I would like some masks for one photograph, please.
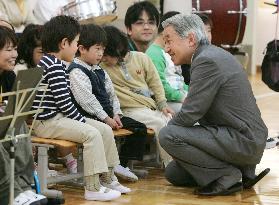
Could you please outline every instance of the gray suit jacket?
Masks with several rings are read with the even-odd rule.
[[[230,153],[233,159],[236,164],[242,164],[248,160],[250,164],[255,164],[259,162],[262,156],[268,134],[267,129],[263,121],[246,74],[240,63],[228,52],[222,49],[212,45],[205,45],[197,48],[193,58],[190,72],[191,77],[188,96],[183,104],[180,112],[176,114],[169,124],[172,124],[187,127],[192,126],[197,122],[211,133],[219,143],[222,148]]]

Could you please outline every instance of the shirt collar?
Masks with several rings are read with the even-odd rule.
[[[44,65],[41,61],[44,61],[44,58],[46,58],[50,59],[53,63],[57,64],[61,64],[65,70],[67,66],[66,66],[64,62],[53,55],[46,53],[48,54],[44,54],[44,56],[43,56],[38,65],[39,67],[43,65]]]
[[[91,70],[102,69],[98,66],[100,65],[90,65],[83,61],[78,58],[74,58],[73,62],[74,62],[88,69],[89,70]]]

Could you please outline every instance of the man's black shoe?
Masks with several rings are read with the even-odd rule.
[[[224,186],[215,181],[206,186],[195,190],[194,193],[194,194],[198,195],[207,196],[223,196],[232,194],[236,192],[241,191],[243,190],[242,183],[239,182],[235,184],[229,188],[228,189],[224,188]]]
[[[266,175],[270,172],[270,168],[267,168],[258,175],[255,178],[251,179],[243,177],[242,182],[244,190],[245,189],[249,189],[251,188]]]

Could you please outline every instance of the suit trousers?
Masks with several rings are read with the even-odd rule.
[[[167,179],[172,183],[176,184],[181,178],[184,178],[184,184],[193,184],[192,181],[196,182],[200,186],[204,186],[216,180],[225,187],[228,188],[238,182],[242,176],[241,169],[231,161],[230,153],[223,149],[213,135],[203,126],[184,127],[173,125],[169,125],[161,130],[159,136],[161,146],[174,158],[175,162],[172,162],[166,169]],[[251,171],[254,172],[255,168]]]

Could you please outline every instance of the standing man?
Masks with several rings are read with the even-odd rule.
[[[180,112],[175,115],[165,128],[161,129],[159,136],[160,144],[174,159],[166,169],[166,178],[175,185],[182,185],[186,186],[197,185],[201,187],[195,190],[195,194],[211,196],[216,195],[228,195],[246,188],[250,188],[269,172],[268,168],[257,176],[255,174],[255,167],[260,162],[264,149],[268,132],[260,113],[245,71],[233,56],[224,50],[210,44],[206,35],[202,20],[196,15],[185,15],[179,14],[168,19],[163,22],[164,31],[165,49],[170,55],[175,65],[186,64],[191,64],[191,80],[187,97]],[[242,179],[242,183],[238,182]]]
[[[147,1],[141,1],[143,2],[138,2],[129,7],[126,13],[125,18],[125,25],[127,30],[127,34],[129,38],[129,49],[132,51],[136,51],[145,52],[149,46],[151,42],[156,38],[159,21],[159,13],[155,6],[151,3]]]

